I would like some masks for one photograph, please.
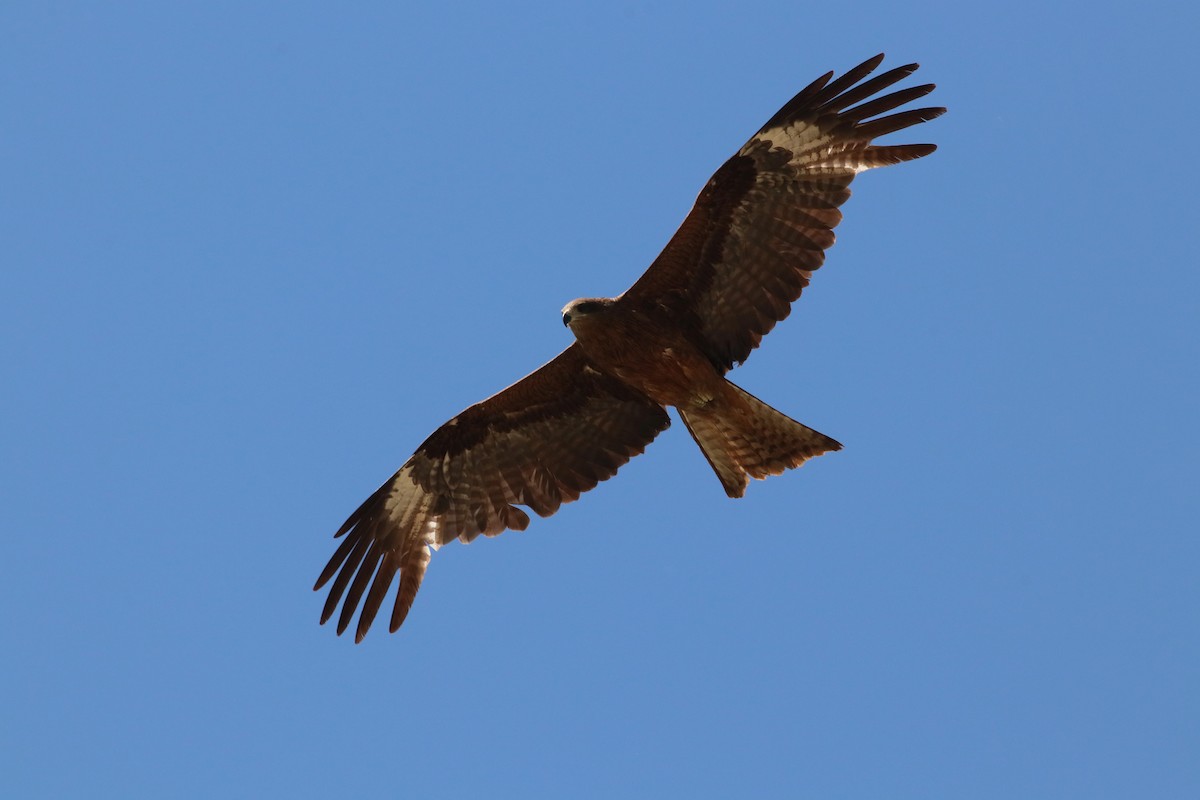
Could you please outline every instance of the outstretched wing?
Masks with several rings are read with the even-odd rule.
[[[916,71],[916,63],[899,67],[859,83],[883,61],[882,53],[832,81],[831,71],[797,94],[710,178],[684,223],[646,273],[618,301],[669,310],[692,331],[694,339],[718,369],[727,370],[746,359],[767,332],[786,316],[835,240],[832,231],[841,220],[840,205],[850,196],[849,184],[859,171],[919,158],[936,150],[933,144],[873,145],[872,139],[941,116],[945,108],[922,108],[881,116],[934,90],[932,83],[901,90],[873,99],[867,99]]]
[[[357,627],[356,641],[362,641],[397,574],[401,577],[389,625],[393,633],[401,625],[415,597],[433,550],[455,538],[469,542],[481,534],[492,537],[507,529],[524,530],[530,517],[514,504],[524,505],[544,517],[612,475],[670,424],[664,408],[591,366],[576,343],[557,357],[512,386],[457,415],[432,434],[398,472],[357,509],[335,535],[346,536],[315,584],[316,591],[333,578],[320,622],[328,621],[346,592],[337,627],[339,635],[346,629],[365,591],[366,597]]]

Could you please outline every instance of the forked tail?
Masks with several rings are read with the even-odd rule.
[[[716,473],[729,497],[742,497],[750,477],[761,479],[801,465],[804,461],[827,452],[842,449],[840,443],[792,419],[727,380],[721,395],[708,404],[678,408],[684,423]]]

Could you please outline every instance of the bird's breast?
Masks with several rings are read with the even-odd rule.
[[[571,325],[581,348],[596,366],[663,405],[687,405],[712,394],[713,384],[721,382],[721,377],[706,357],[686,339],[681,329],[668,321],[615,312],[603,315],[582,325]]]

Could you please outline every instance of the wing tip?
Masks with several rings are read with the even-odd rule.
[[[868,72],[872,71],[880,65],[884,60],[886,56],[886,52],[880,52],[875,55],[867,59],[856,67],[846,72],[850,73],[865,69]]]
[[[862,129],[863,125],[870,125],[880,120],[864,123],[860,121],[874,113],[882,113],[928,94],[936,88],[936,84],[929,83],[887,94],[880,93],[916,72],[921,65],[917,62],[909,63],[868,78],[884,60],[885,54],[880,52],[838,76],[834,71],[828,72],[801,90],[759,129],[759,134],[800,119],[821,120],[820,124],[832,126],[849,123],[860,138],[868,138],[867,133],[882,127]],[[869,101],[855,109],[845,110],[863,101]],[[940,113],[918,121],[927,121],[944,112]]]

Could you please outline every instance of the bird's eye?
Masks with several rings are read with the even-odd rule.
[[[600,309],[601,305],[599,302],[593,301],[588,301],[576,305],[574,311],[580,314],[589,314],[594,313]]]

